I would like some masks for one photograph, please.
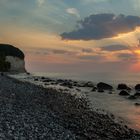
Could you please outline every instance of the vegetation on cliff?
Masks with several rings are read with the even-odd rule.
[[[7,44],[0,44],[0,53],[2,53],[6,56],[11,56],[18,57],[22,59],[24,59],[24,53],[19,49],[11,45]]]

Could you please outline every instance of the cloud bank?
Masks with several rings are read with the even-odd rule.
[[[110,45],[102,47],[102,50],[105,51],[115,51],[128,50],[130,48],[128,46],[117,44],[113,45]]]
[[[76,25],[76,29],[70,32],[65,32],[61,34],[62,39],[73,40],[97,40],[107,38],[111,38],[116,36],[122,33],[127,33],[135,30],[136,28],[136,27],[140,26],[140,17],[136,16],[131,16],[133,15],[126,16],[122,14],[121,14],[117,16],[113,14],[97,14],[95,15],[91,15],[83,20],[79,21],[77,27]]]

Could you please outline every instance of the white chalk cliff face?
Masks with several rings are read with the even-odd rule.
[[[10,56],[6,56],[6,61],[10,62],[11,66],[10,71],[17,72],[26,72],[25,67],[25,63],[24,59],[18,58],[19,57]]]

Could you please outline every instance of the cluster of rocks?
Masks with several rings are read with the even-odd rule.
[[[89,104],[85,98],[76,98],[70,94],[58,93],[58,91],[54,89],[46,89],[26,82],[22,82],[5,76],[0,76],[1,81],[0,84],[0,104],[1,108],[0,109],[0,139],[29,139],[34,140],[38,139],[58,140],[115,140],[140,140],[140,133],[136,131],[129,128],[123,124],[115,123],[113,115],[101,114],[97,112],[90,109]]]
[[[91,92],[95,92],[96,91],[102,93],[106,91],[108,91],[109,94],[113,94],[115,90],[112,86],[106,83],[102,82],[100,82],[96,85],[92,82],[90,81],[86,82],[82,81],[78,81],[62,79],[53,79],[45,77],[36,77],[35,76],[34,81],[41,81],[46,85],[58,85],[66,87],[72,89],[75,87],[80,87],[78,88],[85,87],[92,88],[91,91]],[[119,92],[118,95],[123,96],[129,97],[126,99],[135,100],[133,99],[138,99],[140,96],[140,84],[138,84],[134,87],[135,91],[136,92],[134,94],[130,94],[131,90],[132,92],[132,88],[131,88],[125,84],[121,83],[123,84],[118,84],[117,88],[117,92]],[[140,106],[140,103],[133,103],[137,106]],[[78,90],[80,90],[79,88]]]

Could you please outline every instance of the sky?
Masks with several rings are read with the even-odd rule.
[[[112,72],[116,71],[125,72],[140,72],[140,48],[139,44],[140,34],[140,0],[0,0],[0,43],[4,43],[13,45],[21,49],[25,53],[26,69],[30,72],[54,72],[79,73],[102,72]]]

